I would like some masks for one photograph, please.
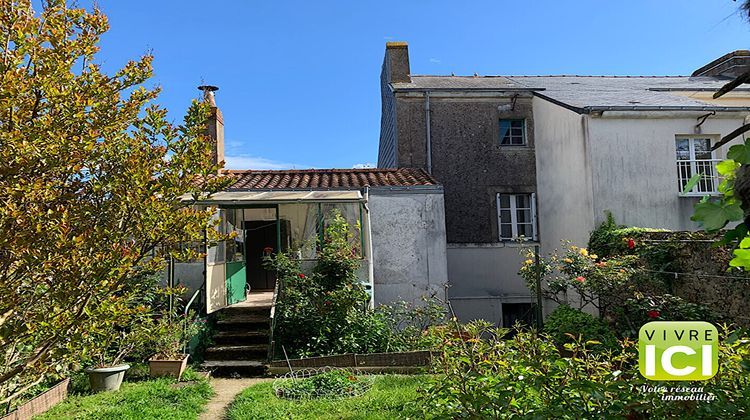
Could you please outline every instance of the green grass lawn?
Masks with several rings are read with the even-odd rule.
[[[138,382],[124,383],[119,391],[113,392],[106,392],[89,395],[74,395],[59,404],[42,416],[35,417],[35,419],[118,419],[122,420],[171,419],[196,419],[203,407],[214,393],[207,381],[203,380],[177,383],[172,379],[159,379]]]
[[[418,376],[384,375],[376,378],[372,388],[366,393],[358,397],[333,400],[319,400],[293,401],[277,398],[272,388],[272,382],[261,383],[244,390],[233,402],[229,410],[229,418],[233,420],[266,419],[351,419],[368,420],[418,417],[409,403],[415,400],[417,387],[428,377]]]

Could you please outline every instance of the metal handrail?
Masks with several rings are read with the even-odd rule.
[[[271,320],[269,334],[269,341],[268,360],[269,362],[273,360],[275,348],[274,333],[275,328],[276,324],[276,318],[275,314],[276,310],[276,305],[281,294],[283,290],[283,279],[278,278],[275,285],[271,308],[270,317]]]
[[[198,296],[199,296],[206,284],[206,281],[204,277],[203,283],[196,290],[192,295],[188,302],[185,306],[183,313],[183,319],[187,321],[187,317],[190,308]],[[187,340],[184,345],[183,352],[185,354],[187,354],[188,348],[188,344]],[[184,329],[183,334],[186,335],[188,326],[186,322],[183,328]]]

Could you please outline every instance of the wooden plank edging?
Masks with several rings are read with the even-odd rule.
[[[68,397],[68,386],[70,379],[66,378],[43,393],[37,396],[16,408],[15,410],[0,418],[0,420],[26,420],[43,413]]]

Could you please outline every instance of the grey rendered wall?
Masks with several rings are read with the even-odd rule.
[[[517,273],[525,257],[526,248],[515,244],[492,244],[478,245],[449,244],[447,253],[450,284],[448,295],[458,318],[463,322],[478,319],[483,319],[499,325],[502,320],[501,303],[514,303],[531,302],[535,299],[526,286],[524,281]]]
[[[681,197],[678,192],[675,135],[692,135],[700,112],[680,117],[637,119],[625,114],[621,118],[607,117],[606,111],[603,118],[590,117],[589,122],[595,222],[600,223],[603,219],[605,210],[611,210],[618,223],[634,226],[660,228],[675,230],[695,230],[699,226],[690,220],[697,198]],[[701,128],[704,135],[719,138],[744,124],[742,117],[726,118],[721,113],[707,119]],[[728,147],[740,139],[715,151],[716,158],[725,158]]]
[[[578,246],[586,246],[590,232],[594,227],[594,219],[592,197],[591,170],[585,135],[586,117],[535,96],[533,102],[535,128],[537,181],[537,207],[540,247],[543,254],[548,253],[560,248],[562,240],[567,240]]]
[[[376,190],[371,190],[368,205],[371,215],[372,231],[375,304],[385,304],[402,300],[410,302],[418,302],[421,296],[436,294],[439,298],[444,298],[444,286],[447,281],[447,270],[443,195],[441,190],[424,193]]]

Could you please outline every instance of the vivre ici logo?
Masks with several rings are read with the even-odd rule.
[[[646,378],[652,380],[684,381],[695,380],[708,380],[718,372],[718,332],[715,326],[707,322],[697,321],[656,321],[645,324],[639,331],[639,371]]]

